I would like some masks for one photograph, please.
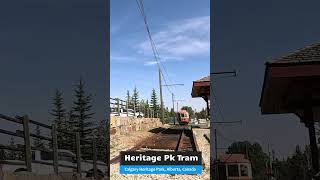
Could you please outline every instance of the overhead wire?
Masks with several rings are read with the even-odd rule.
[[[167,81],[161,69],[163,69],[165,72],[169,80],[169,75],[165,67],[161,62],[159,59],[159,54],[153,39],[151,35],[150,29],[147,21],[147,17],[145,12],[144,9],[143,1],[141,0],[136,0],[137,5],[142,17],[147,31],[148,37],[150,42],[154,57],[156,61],[158,67],[160,71],[160,75],[163,79],[166,85],[168,85]],[[172,92],[169,86],[166,86],[167,89],[171,94]],[[162,65],[162,68],[161,67]]]

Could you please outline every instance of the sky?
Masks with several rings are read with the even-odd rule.
[[[210,67],[210,13],[209,0],[196,1],[196,0],[185,1],[181,0],[165,0],[161,1],[144,1],[144,7],[152,36],[158,51],[163,68],[163,73],[167,84],[184,84],[184,86],[172,86],[168,88],[163,87],[163,97],[165,106],[171,108],[172,106],[172,100],[171,91],[174,95],[176,100],[186,100],[178,102],[180,108],[185,105],[193,107],[193,109],[200,110],[205,106],[205,101],[201,98],[191,98],[192,81],[196,80],[209,75]],[[111,0],[111,10],[110,41],[111,53],[110,58],[111,62],[110,77],[110,96],[116,98],[125,99],[127,90],[131,92],[136,85],[141,99],[150,99],[153,87],[159,96],[159,85],[157,65],[152,53],[150,42],[148,39],[147,32],[138,8],[136,1],[123,1]]]
[[[0,101],[0,113],[11,116],[27,114],[31,119],[45,123],[49,123],[52,117],[49,114],[55,89],[57,88],[63,91],[63,95],[65,99],[65,108],[70,109],[74,100],[73,93],[74,86],[82,76],[86,83],[86,89],[93,97],[93,112],[96,113],[93,121],[101,120],[106,118],[106,93],[107,87],[106,64],[106,2],[102,0],[97,1],[77,0],[41,0],[15,1],[6,0],[0,2],[0,82],[1,86]],[[6,129],[13,130],[20,127],[0,120],[0,127]]]
[[[320,1],[299,1],[295,0],[269,1],[261,1],[247,0],[237,1],[226,0],[222,1],[215,1],[213,12],[214,18],[214,42],[213,63],[212,72],[237,69],[238,73],[237,78],[222,78],[214,77],[214,82],[212,86],[217,97],[217,103],[220,107],[224,118],[222,118],[216,107],[213,119],[219,121],[223,119],[226,121],[232,121],[243,120],[243,125],[217,125],[218,130],[226,137],[220,137],[219,147],[225,147],[235,140],[249,140],[258,142],[267,150],[268,142],[275,151],[277,157],[284,157],[293,153],[297,144],[302,146],[309,144],[308,131],[296,116],[291,114],[287,115],[261,115],[259,106],[259,102],[262,88],[265,67],[264,63],[273,59],[287,54],[311,44],[319,42],[320,36],[320,24],[316,23],[320,16],[319,5]]]

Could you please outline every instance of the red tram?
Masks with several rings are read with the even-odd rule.
[[[190,119],[188,111],[184,110],[180,110],[178,113],[178,121],[180,125],[185,125],[189,123],[190,121]]]

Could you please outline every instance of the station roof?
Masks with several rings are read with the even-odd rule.
[[[305,104],[305,95],[307,92],[311,94],[312,98],[312,103],[318,102],[320,106],[320,42],[303,48],[281,57],[274,59],[270,62],[267,62],[266,65],[264,81],[259,105],[260,105],[262,114],[270,114],[293,113],[297,114],[300,118],[302,116],[301,111],[302,105]]]
[[[210,76],[211,75],[207,76],[195,81],[193,81],[193,84],[191,96],[194,97],[203,97],[208,96],[206,97],[210,96]]]
[[[250,163],[250,161],[249,160],[245,158],[244,154],[224,154],[219,157],[219,161],[223,163]]]

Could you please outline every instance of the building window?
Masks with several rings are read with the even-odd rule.
[[[228,177],[239,177],[238,165],[228,165]]]
[[[245,165],[240,165],[240,170],[241,176],[248,176],[248,167]]]

